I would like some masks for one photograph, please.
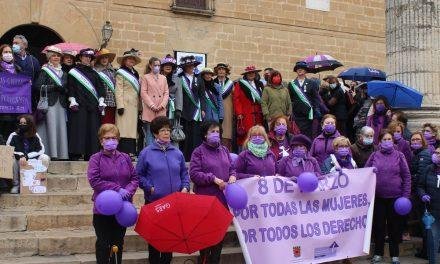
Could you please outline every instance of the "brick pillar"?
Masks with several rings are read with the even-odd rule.
[[[423,106],[434,106],[440,104],[440,0],[386,0],[386,34],[387,72],[389,80],[396,80],[415,88],[424,94]]]

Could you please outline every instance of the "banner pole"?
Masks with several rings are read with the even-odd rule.
[[[243,236],[243,234],[240,226],[237,220],[236,219],[234,216],[233,221],[235,228],[235,230],[239,239],[239,241],[242,251],[246,264],[252,264],[252,261],[248,251],[247,247],[245,243],[245,239]]]

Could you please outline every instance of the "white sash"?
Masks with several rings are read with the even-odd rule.
[[[62,81],[61,79],[53,70],[46,66],[44,66],[43,65],[42,70],[47,73],[50,78],[59,86],[62,86]]]
[[[247,81],[243,79],[241,79],[238,81],[244,85],[244,86],[248,88],[249,92],[251,93],[252,99],[254,103],[256,102],[260,103],[261,101],[261,97],[259,93],[256,88],[255,88]]]
[[[86,76],[84,75],[78,70],[76,68],[72,68],[69,72],[68,74],[69,74],[73,77],[80,83],[81,83],[84,88],[90,93],[92,94],[97,101],[99,101],[97,92],[94,86]]]

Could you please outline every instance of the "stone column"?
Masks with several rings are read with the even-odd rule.
[[[386,0],[386,36],[387,68],[388,80],[397,80],[405,84],[418,90],[424,94],[423,106],[440,106],[440,0]]]

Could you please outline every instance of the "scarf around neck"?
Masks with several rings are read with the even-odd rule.
[[[263,158],[267,156],[268,147],[268,143],[266,142],[265,142],[262,144],[255,144],[249,141],[247,145],[248,148],[251,153],[255,156],[261,158]]]
[[[14,74],[16,73],[15,67],[14,63],[8,63],[4,61],[2,61],[1,64],[2,68],[6,70],[8,72]]]

